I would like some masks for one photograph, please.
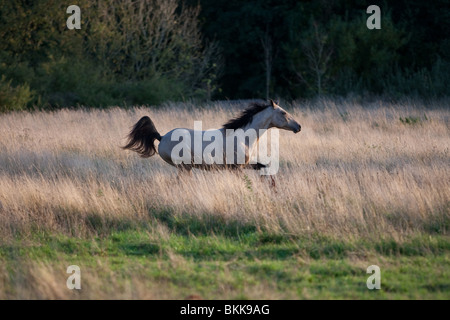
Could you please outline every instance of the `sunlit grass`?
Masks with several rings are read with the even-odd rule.
[[[143,160],[134,153],[120,149],[131,126],[143,115],[150,115],[161,135],[176,127],[193,127],[193,120],[203,120],[203,129],[219,127],[236,113],[236,108],[224,103],[213,103],[198,110],[191,104],[169,105],[160,109],[146,108],[91,110],[63,110],[55,112],[12,113],[0,115],[0,297],[7,298],[183,298],[193,293],[210,298],[412,298],[449,298],[450,156],[450,112],[444,107],[427,108],[412,102],[401,104],[374,103],[363,107],[357,103],[327,101],[286,106],[302,126],[302,133],[280,132],[280,167],[274,190],[270,182],[251,170],[243,173],[194,171],[193,176],[178,181],[176,171],[157,156]],[[382,270],[391,268],[396,277],[387,273],[386,289],[376,296],[365,288],[366,267],[378,263]],[[72,263],[89,270],[82,293],[75,294],[65,288],[65,268]],[[18,261],[23,267],[14,270]],[[416,272],[428,272],[419,277]]]

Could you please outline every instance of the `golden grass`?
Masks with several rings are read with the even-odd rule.
[[[0,236],[5,240],[18,234],[27,235],[39,230],[82,236],[110,231],[124,221],[137,224],[156,219],[152,213],[161,212],[177,216],[191,216],[201,219],[216,218],[224,223],[250,224],[271,232],[296,235],[314,233],[350,238],[393,237],[400,242],[405,235],[439,226],[441,234],[449,218],[450,196],[450,170],[449,151],[450,143],[449,110],[444,108],[427,109],[411,104],[381,104],[367,106],[346,102],[339,103],[327,100],[311,105],[296,104],[290,111],[302,125],[302,133],[280,132],[280,168],[275,191],[254,171],[241,173],[195,171],[192,177],[180,181],[176,180],[176,170],[165,163],[157,156],[143,160],[134,153],[120,149],[131,126],[143,115],[150,115],[161,135],[175,127],[193,127],[193,120],[203,120],[203,129],[218,127],[236,112],[223,103],[213,103],[205,109],[182,108],[186,105],[171,105],[161,109],[138,107],[127,110],[116,108],[104,110],[64,110],[53,112],[13,113],[0,115]],[[422,119],[416,124],[402,124],[399,117],[416,117]],[[243,178],[247,176],[250,184]]]

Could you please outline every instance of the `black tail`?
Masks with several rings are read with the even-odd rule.
[[[122,148],[131,150],[137,152],[140,156],[145,158],[153,156],[157,152],[154,143],[155,139],[161,142],[161,137],[152,121],[148,116],[144,116],[135,124],[128,136],[128,143]]]

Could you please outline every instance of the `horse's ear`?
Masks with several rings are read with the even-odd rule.
[[[276,105],[275,103],[271,98],[270,100],[270,104],[274,109]]]

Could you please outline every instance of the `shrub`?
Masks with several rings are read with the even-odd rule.
[[[0,112],[3,112],[21,110],[25,109],[33,99],[34,95],[33,91],[31,91],[29,85],[26,83],[21,85],[13,86],[11,80],[7,81],[5,76],[2,76],[0,83]]]

